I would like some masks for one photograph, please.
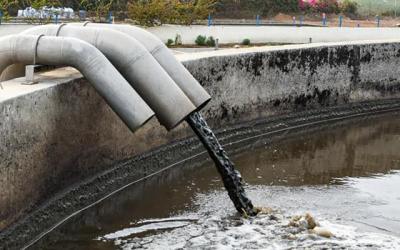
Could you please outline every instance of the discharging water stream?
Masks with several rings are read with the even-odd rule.
[[[219,142],[217,138],[200,113],[195,112],[188,117],[187,121],[206,149],[214,162],[229,196],[238,212],[243,215],[255,216],[257,213],[252,203],[248,198],[243,187],[243,181],[240,173],[236,170],[234,165]]]
[[[322,130],[287,139],[271,144],[262,142],[267,138],[260,138],[256,146],[245,152],[234,156],[233,160],[247,182],[245,186],[249,198],[258,206],[272,207],[276,212],[246,219],[239,215],[229,199],[213,163],[198,167],[175,168],[136,184],[76,216],[40,240],[33,248],[42,249],[228,249],[365,249],[400,249],[400,122],[396,113],[335,126],[331,124]],[[288,225],[293,216],[302,215],[309,211],[322,226],[333,233],[333,237],[325,238]]]

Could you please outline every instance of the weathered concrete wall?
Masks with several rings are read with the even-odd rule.
[[[386,27],[382,28],[374,28],[338,27],[304,27],[282,26],[255,26],[221,25],[214,26],[194,25],[190,26],[172,25],[162,25],[164,26],[152,27],[147,29],[165,42],[169,39],[174,39],[177,34],[181,35],[183,44],[195,44],[195,40],[198,35],[212,36],[219,39],[219,43],[241,43],[245,38],[250,39],[252,43],[309,43],[309,37],[314,42],[329,42],[352,41],[360,41],[374,39],[397,39],[400,34],[400,29],[395,27],[391,28]]]
[[[134,134],[130,132],[91,87],[76,71],[69,69],[58,69],[41,75],[41,83],[33,86],[20,86],[21,79],[11,81],[4,83],[5,90],[0,90],[0,230],[35,208],[59,191],[99,172],[108,169],[110,165],[116,162],[142,153],[176,140],[193,135],[184,124],[168,134],[154,119]],[[257,48],[242,50],[231,50],[180,56],[181,60],[210,93],[214,98],[203,112],[213,127],[217,128],[270,116],[339,105],[347,103],[400,97],[400,77],[396,70],[400,59],[400,41],[379,43],[319,44],[296,46],[284,46],[277,48]],[[151,164],[156,165],[169,159],[162,158]]]
[[[276,48],[254,48],[240,51],[230,50],[206,53],[179,55],[193,75],[210,91],[213,99],[205,112],[212,117],[218,116],[218,125],[240,120],[278,114],[296,109],[310,109],[347,103],[386,98],[398,97],[400,84],[397,66],[400,62],[400,44],[396,42],[382,42],[378,43],[368,42],[361,43],[353,42],[345,45],[340,43],[283,46]]]
[[[400,35],[400,29],[395,27],[391,28],[387,27],[376,28],[372,27],[359,28],[353,27],[304,27],[282,26],[263,26],[223,25],[212,26],[200,25],[185,26],[179,25],[164,25],[160,26],[147,28],[147,30],[151,32],[165,42],[169,39],[174,39],[177,34],[181,35],[182,41],[185,45],[195,44],[195,40],[198,35],[212,36],[219,39],[219,43],[240,43],[246,38],[250,39],[252,43],[308,43],[311,37],[313,42],[330,42],[353,41],[363,41],[373,39],[397,39]],[[0,37],[5,35],[16,34],[35,26],[27,24],[2,24],[0,27]]]
[[[0,25],[0,37],[3,36],[20,33],[21,32],[32,27],[34,27],[34,25],[24,24],[4,24],[4,23]]]

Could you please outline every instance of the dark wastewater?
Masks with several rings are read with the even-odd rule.
[[[242,179],[240,173],[236,170],[234,165],[219,142],[217,138],[200,113],[195,112],[186,119],[188,123],[200,140],[214,162],[229,196],[238,212],[244,215],[255,216],[257,213],[252,203],[248,198],[245,192]]]
[[[233,156],[233,160],[246,181],[245,187],[249,198],[258,206],[269,206],[277,210],[275,217],[262,216],[246,219],[239,216],[226,193],[224,186],[213,164],[209,163],[201,167],[189,167],[173,169],[134,185],[89,209],[65,223],[40,240],[33,248],[40,249],[243,249],[292,249],[305,248],[312,249],[331,248],[354,249],[400,249],[400,136],[400,118],[392,114],[336,126],[329,126],[317,131],[263,146],[263,137],[258,141],[256,146],[243,153]],[[330,230],[335,235],[331,238],[320,237],[306,232],[298,232],[287,226],[292,216],[307,213],[312,213],[322,226]]]

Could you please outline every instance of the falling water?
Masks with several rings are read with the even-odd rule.
[[[188,115],[187,121],[201,141],[212,159],[215,163],[217,169],[220,174],[225,187],[228,192],[229,196],[238,212],[244,215],[255,216],[257,212],[249,198],[246,195],[243,185],[240,173],[236,170],[232,161],[231,161],[211,129],[207,124],[204,118],[197,112],[195,112],[189,116]]]

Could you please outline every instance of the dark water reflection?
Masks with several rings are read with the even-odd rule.
[[[331,220],[340,213],[343,223],[350,221],[364,230],[400,236],[400,181],[400,157],[400,119],[392,115],[387,115],[372,119],[367,119],[341,126],[326,126],[323,130],[270,145],[258,146],[232,158],[249,186],[249,194],[255,203],[286,208],[286,211],[312,211]],[[201,216],[212,213],[217,208],[225,209],[225,215],[234,215],[235,211],[224,192],[223,186],[212,163],[199,168],[175,169],[137,184],[131,187],[77,216],[51,233],[33,247],[39,249],[114,249],[118,248],[113,241],[94,240],[100,237],[130,227],[140,220],[155,218],[164,218],[189,213]],[[199,201],[199,197],[209,196],[215,198],[215,193],[219,199],[212,203]],[[138,238],[156,233],[156,229],[134,235]]]

